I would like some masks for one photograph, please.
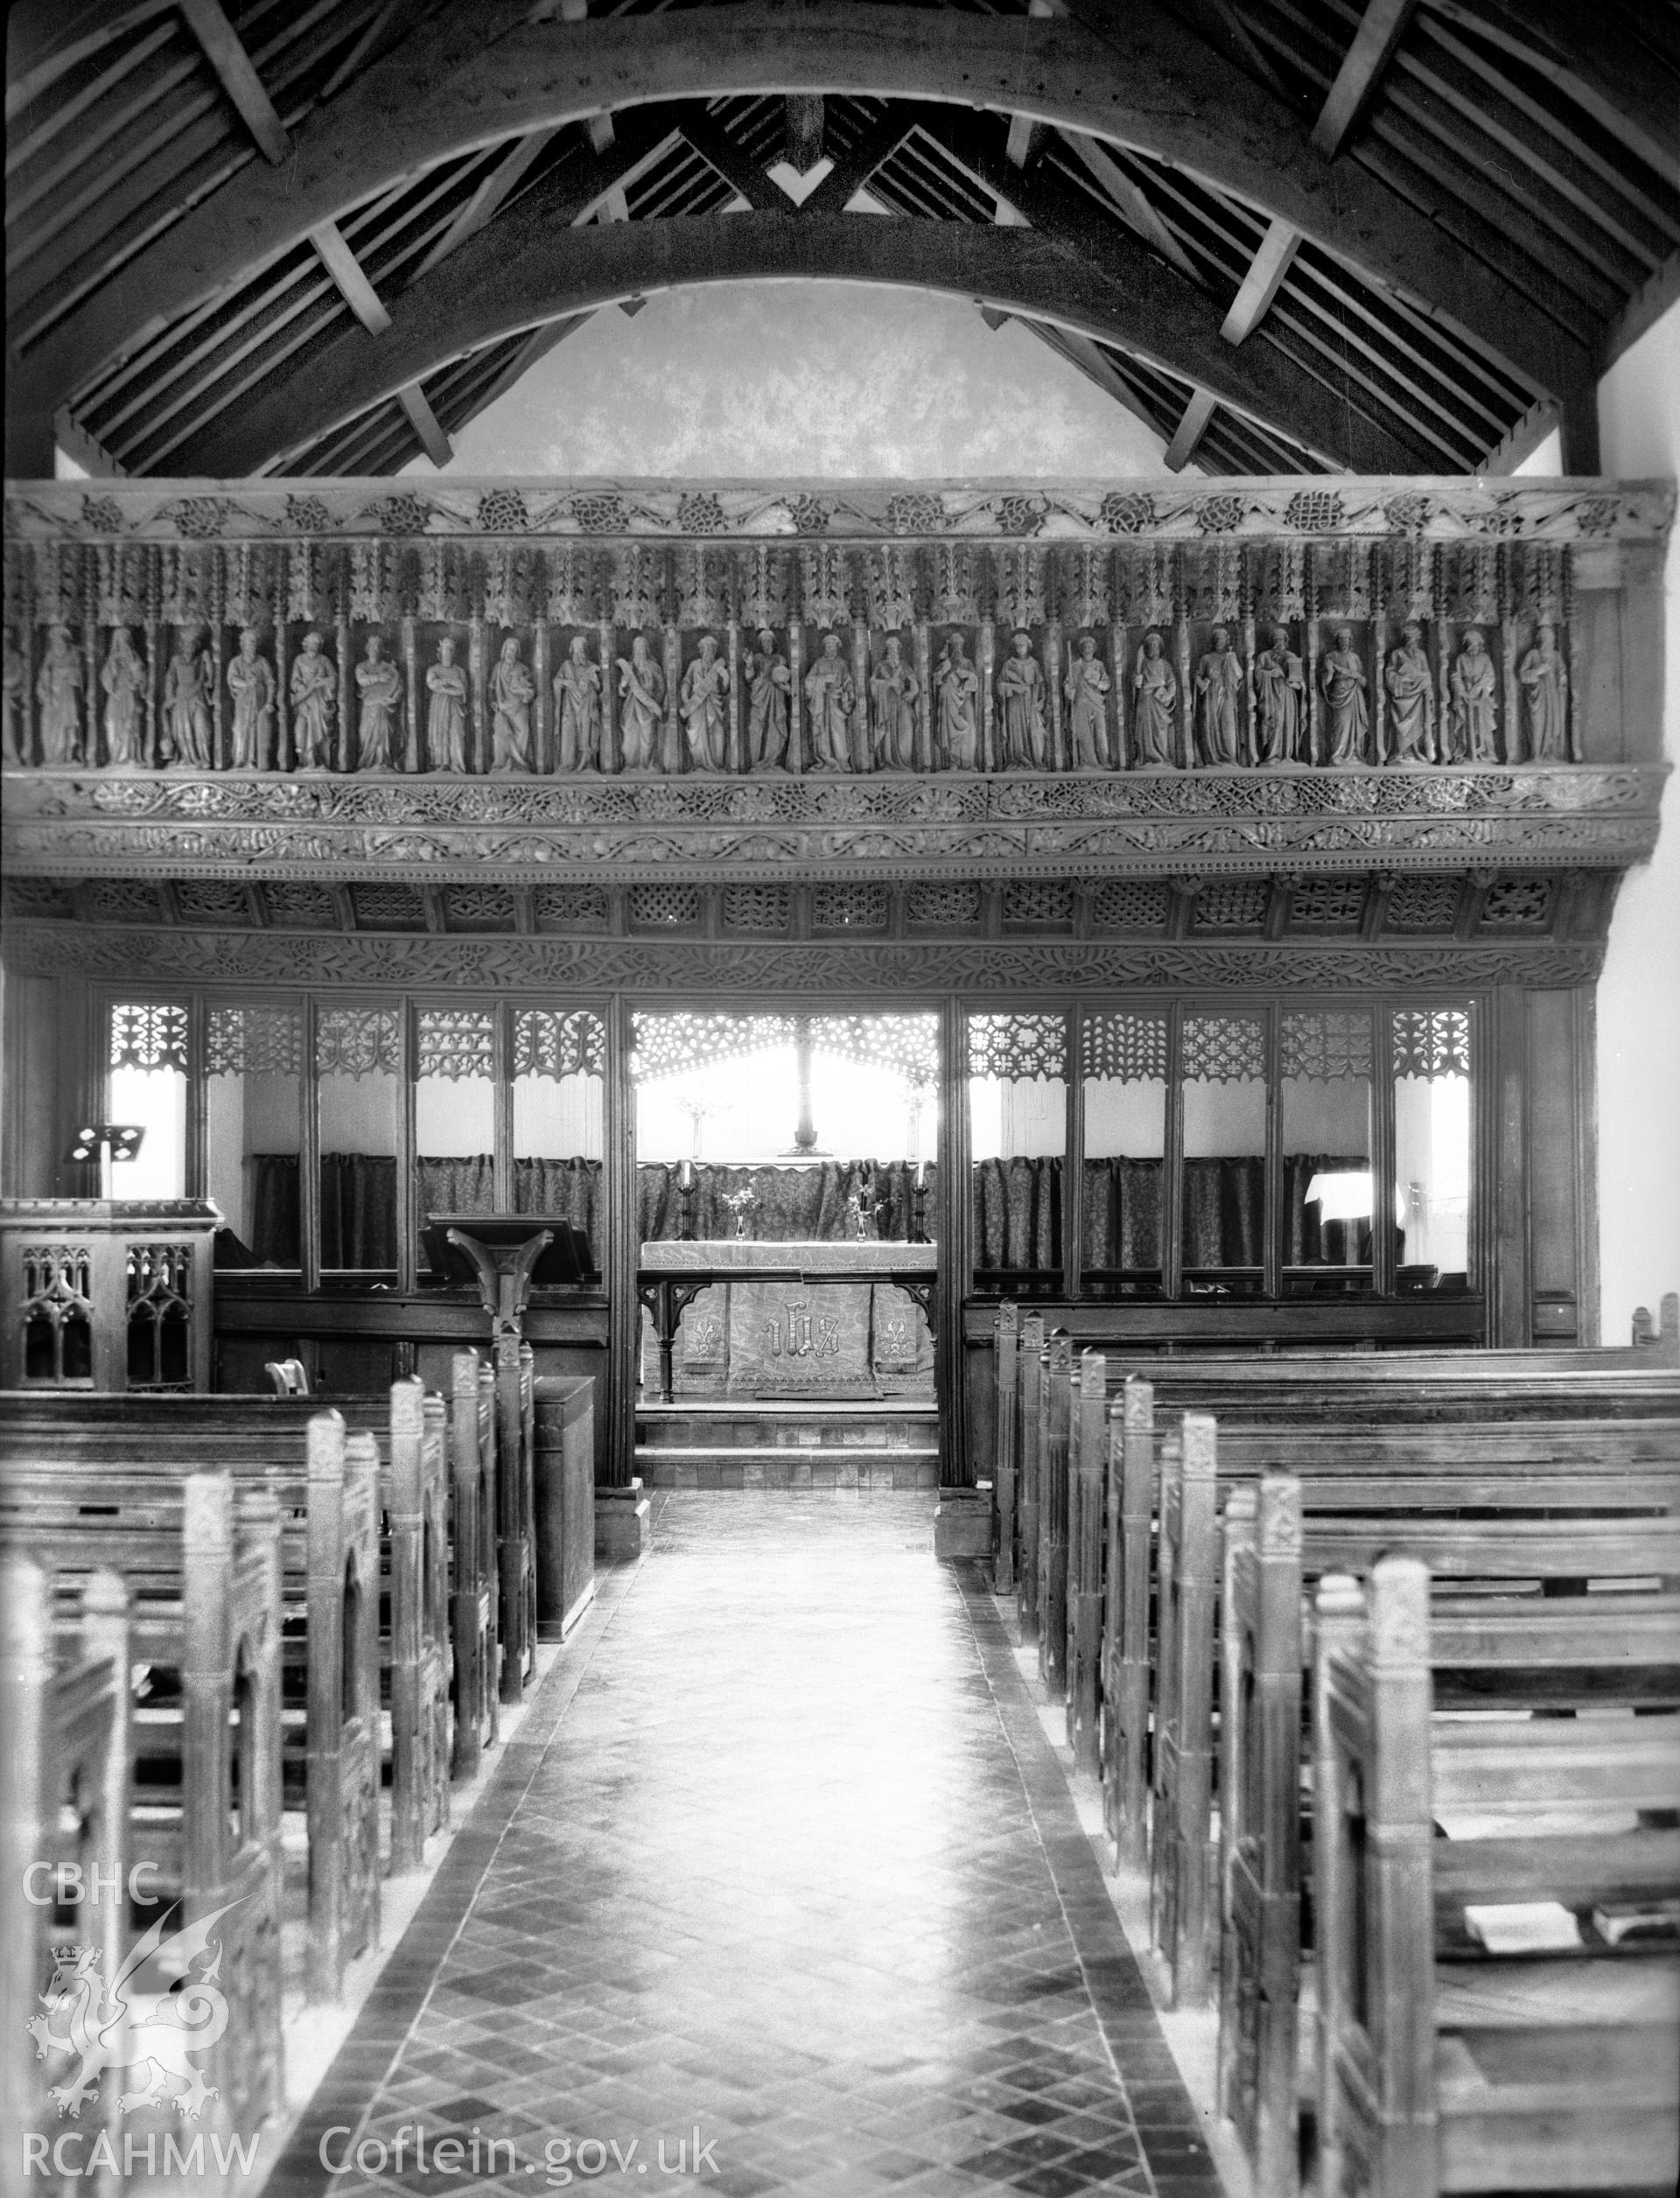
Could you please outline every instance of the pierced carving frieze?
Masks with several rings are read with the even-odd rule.
[[[938,778],[521,781],[36,773],[13,776],[7,788],[4,850],[11,873],[269,877],[275,886],[427,866],[437,881],[480,886],[542,882],[561,864],[575,876],[669,880],[675,872],[746,883],[900,874],[928,881],[929,864],[961,862],[967,878],[1065,877],[1194,858],[1203,871],[1232,872],[1338,857],[1445,867],[1455,861],[1628,863],[1654,845],[1663,766],[1609,766],[1575,769],[1457,768],[1428,773],[1245,772]],[[420,896],[407,884],[408,921],[424,923]]]
[[[186,542],[308,536],[571,537],[836,539],[859,536],[1107,541],[1159,534],[1190,542],[1230,532],[1313,539],[1327,536],[1449,540],[1656,539],[1671,509],[1672,489],[1660,481],[1539,485],[1500,479],[1339,480],[1330,491],[1320,481],[1267,478],[1223,480],[1215,487],[1171,478],[1110,487],[1094,480],[1042,480],[1027,494],[1013,483],[876,480],[726,483],[545,480],[525,487],[465,479],[407,483],[400,494],[373,494],[366,479],[312,480],[306,486],[250,481],[205,494],[163,480],[12,486],[8,495],[7,531],[94,540]]]
[[[1512,936],[1457,945],[1197,942],[886,940],[754,942],[521,936],[501,938],[180,931],[20,920],[8,926],[7,965],[20,975],[271,986],[519,990],[548,987],[596,993],[643,988],[674,991],[728,985],[811,994],[882,988],[906,993],[956,990],[970,996],[1039,988],[1075,999],[1099,987],[1175,985],[1217,990],[1272,986],[1360,990],[1498,984],[1565,987],[1593,982],[1603,962],[1603,941],[1561,942]],[[396,1070],[398,1023],[393,1013],[386,1032],[368,1026],[378,1011],[345,1009],[351,1024],[332,1034],[331,1054]],[[1449,1047],[1450,1035],[1418,1041]]]

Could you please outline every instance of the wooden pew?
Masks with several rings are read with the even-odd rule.
[[[1674,1952],[1587,1940],[1578,1951],[1548,1960],[1478,1955],[1460,1922],[1466,1904],[1551,1894],[1573,1908],[1673,1893],[1674,1835],[1665,1832],[1556,1838],[1545,1827],[1547,1807],[1572,1801],[1641,1816],[1680,1809],[1680,1715],[1490,1722],[1434,1715],[1431,1664],[1479,1650],[1490,1663],[1535,1654],[1518,1629],[1500,1641],[1483,1616],[1473,1642],[1443,1643],[1452,1619],[1432,1613],[1428,1566],[1402,1555],[1376,1564],[1367,1599],[1337,1578],[1321,1586],[1318,1608],[1315,1863],[1320,2050],[1319,2059],[1320,2188],[1326,2197],[1430,2198],[1438,2191],[1673,2187],[1680,2155],[1676,2071],[1680,2063],[1680,1964]],[[1641,1652],[1639,1639],[1600,1611],[1581,1626],[1577,1606],[1550,1605],[1537,1622],[1555,1631],[1573,1622],[1588,1638],[1561,1652],[1616,1674]],[[1458,1810],[1507,1816],[1529,1833],[1455,1842],[1435,1837],[1438,1820]]]
[[[283,1615],[279,1508],[268,1490],[236,1491],[232,1474],[225,1470],[188,1475],[170,1524],[136,1524],[123,1532],[74,1533],[61,1562],[46,1537],[11,1512],[0,1523],[0,1548],[11,1554],[28,1548],[64,1582],[102,1568],[116,1572],[130,1592],[130,1656],[147,1666],[150,1690],[132,1712],[130,1858],[152,1866],[154,1891],[182,1911],[166,1918],[171,1934],[203,1928],[201,1952],[220,1951],[215,1984],[228,2003],[227,2027],[195,2063],[216,2100],[213,2121],[237,2131],[255,2130],[284,2104],[281,2032],[280,1662]],[[174,1959],[189,1954],[177,1941]]]
[[[378,1460],[371,1435],[347,1436],[341,1415],[332,1410],[313,1415],[307,1425],[306,1812],[308,1832],[309,1996],[314,2000],[339,1999],[348,1960],[378,1942],[380,1862],[379,1809],[380,1786],[378,1626]]]
[[[1152,1674],[1142,1627],[1134,1628],[1111,1704],[1116,1851],[1138,1858],[1143,1823],[1148,1821],[1153,1936],[1172,1980],[1175,2004],[1196,2004],[1211,1974],[1205,1890],[1208,1853],[1217,1540],[1214,1501],[1225,1439],[1208,1415],[1185,1415],[1182,1466],[1170,1439],[1164,1446],[1153,1577],[1158,1649]],[[1672,1470],[1630,1496],[1614,1469],[1564,1478],[1551,1456],[1531,1475],[1507,1457],[1508,1431],[1468,1427],[1456,1432],[1457,1460],[1438,1460],[1424,1476],[1407,1472],[1402,1452],[1389,1456],[1401,1469],[1388,1478],[1368,1471],[1358,1480],[1359,1506],[1320,1512],[1318,1502],[1340,1505],[1348,1483],[1328,1474],[1313,1482],[1306,1527],[1308,1572],[1368,1564],[1386,1547],[1413,1548],[1452,1577],[1532,1577],[1567,1582],[1585,1576],[1680,1572],[1680,1520],[1648,1515],[1680,1498],[1680,1478]],[[1136,1586],[1152,1522],[1137,1492],[1129,1518],[1123,1508],[1116,1594]],[[1153,1750],[1147,1804],[1143,1784],[1139,1699],[1148,1681]],[[1488,1508],[1496,1499],[1501,1516],[1494,1536],[1485,1522],[1448,1515]],[[1141,1383],[1131,1402],[1140,1429],[1151,1416]],[[1479,1452],[1484,1439],[1499,1453],[1495,1471]]]
[[[996,1401],[996,1452],[993,1470],[998,1528],[997,1552],[994,1562],[994,1592],[1002,1596],[1015,1592],[1019,1433],[1018,1396],[1020,1376],[1020,1340],[1018,1307],[1011,1301],[998,1308],[995,1347]]]
[[[452,1525],[451,1542],[451,1638],[453,1652],[453,1771],[456,1777],[468,1780],[477,1774],[484,1746],[494,1744],[499,1735],[498,1606],[499,1576],[495,1546],[497,1509],[494,1377],[491,1368],[469,1349],[452,1356],[452,1411],[449,1432]]]
[[[1044,1441],[1043,1400],[1045,1332],[1042,1316],[1032,1312],[1021,1322],[1016,1385],[1020,1472],[1019,1488],[1018,1609],[1022,1644],[1038,1642],[1040,1628],[1040,1579],[1042,1468]]]
[[[1340,1348],[1138,1352],[1106,1334],[1090,1340],[1105,1353],[1115,1394],[1133,1374],[1155,1382],[1162,1411],[1210,1410],[1227,1425],[1238,1418],[1304,1424],[1321,1413],[1314,1397],[1336,1398],[1321,1411],[1330,1418],[1401,1414],[1417,1416],[1408,1394],[1430,1392],[1444,1417],[1502,1418],[1508,1410],[1530,1418],[1543,1412],[1569,1418],[1680,1411],[1675,1383],[1652,1385],[1652,1378],[1680,1370],[1680,1292],[1663,1297],[1656,1323],[1642,1307],[1634,1317],[1632,1340],[1626,1346],[1381,1350]],[[996,1318],[994,1381],[997,1410],[990,1454],[977,1460],[982,1475],[989,1467],[998,1486],[1012,1423],[1018,1460],[1022,1423],[1019,1384],[1008,1369],[1012,1341],[1018,1368],[1030,1350],[1026,1320],[1015,1320],[1018,1307],[1005,1300]],[[1078,1326],[1077,1308],[1067,1315]]]
[[[1180,1434],[1163,1445],[1157,1572],[1158,1660],[1151,1802],[1150,1870],[1152,1940],[1168,1964],[1172,2006],[1196,2006],[1207,1998],[1209,1974],[1208,1882],[1213,1748],[1212,1727],[1215,1572],[1215,1423],[1207,1415],[1185,1414]]]
[[[1116,1863],[1140,1871],[1146,1861],[1146,1792],[1149,1704],[1149,1648],[1152,1534],[1156,1476],[1152,1392],[1147,1382],[1128,1380],[1122,1404],[1110,1411],[1108,1485],[1102,1683],[1103,1704],[1102,1762],[1105,1829],[1114,1844]]]
[[[382,1629],[382,1684],[392,1712],[393,1869],[416,1866],[424,1838],[447,1821],[451,1718],[451,1494],[471,1478],[494,1500],[494,1409],[490,1372],[471,1354],[462,1354],[475,1370],[457,1454],[442,1399],[427,1403],[417,1378],[396,1384],[382,1396],[340,1400],[349,1429],[373,1436],[381,1452],[382,1561],[387,1621]],[[318,1397],[213,1395],[137,1399],[14,1392],[0,1395],[0,1460],[45,1466],[63,1463],[116,1471],[149,1469],[172,1478],[193,1466],[228,1463],[242,1479],[271,1483],[289,1508],[304,1508],[304,1428],[323,1403]],[[458,1592],[484,1602],[495,1558],[481,1532],[452,1554],[466,1569]],[[494,1632],[482,1629],[468,1673],[479,1733],[483,1739],[482,1673],[494,1661]],[[469,1445],[478,1461],[469,1473]]]
[[[1079,1362],[1076,1387],[1071,1400],[1068,1513],[1068,1738],[1077,1767],[1096,1776],[1101,1768],[1101,1665],[1104,1567],[1106,1549],[1107,1415],[1104,1362],[1101,1354],[1087,1352]]]
[[[1428,1550],[1445,1580],[1536,1578],[1544,1584],[1660,1575],[1680,1564],[1680,1521],[1647,1516],[1536,1518],[1522,1508],[1535,1491],[1514,1481],[1510,1512],[1493,1519],[1303,1516],[1301,1484],[1292,1476],[1272,1474],[1227,1498],[1222,1601],[1219,1751],[1221,1930],[1219,2091],[1222,2110],[1236,2127],[1265,2198],[1293,2189],[1296,2150],[1295,2051],[1299,1957],[1304,1585],[1335,1567],[1370,1568],[1385,1549]],[[1456,1708],[1481,1707],[1495,1681],[1511,1706],[1572,1706],[1581,1690],[1563,1665],[1565,1647],[1599,1655],[1594,1627],[1617,1630],[1624,1662],[1613,1679],[1623,1699],[1671,1700],[1680,1675],[1680,1597],[1618,1592],[1560,1601],[1504,1593],[1439,1604],[1435,1659],[1440,1699]],[[1519,1677],[1513,1654],[1488,1656],[1488,1635],[1522,1635],[1532,1663]]]
[[[10,1549],[0,1555],[0,1722],[9,1736],[5,1791],[0,1804],[0,2115],[9,2147],[52,2129],[57,2118],[30,2026],[43,2021],[42,1992],[55,1967],[53,1950],[74,1939],[78,1961],[89,1964],[107,1988],[117,1978],[125,1949],[128,1906],[130,1726],[129,1596],[120,1577],[103,1569],[87,1578],[72,1612],[55,1628],[53,1579],[32,1557]],[[121,2126],[116,2087],[108,2086],[89,2121],[112,2134]],[[66,1885],[75,1897],[55,1907],[52,1874],[61,1866],[80,1874]],[[74,1829],[66,1836],[65,1812],[74,1812]],[[63,2029],[48,2013],[47,2028]]]
[[[1614,1508],[1680,1510],[1680,1417],[1592,1422],[1326,1424],[1302,1428],[1219,1424],[1217,1472],[1224,1480],[1250,1480],[1282,1463],[1296,1468],[1309,1512],[1468,1509],[1508,1504],[1519,1486],[1527,1509],[1605,1510]],[[1105,1813],[1118,1859],[1139,1868],[1144,1858],[1147,1733],[1150,1705],[1149,1619],[1154,1555],[1156,1386],[1134,1375],[1110,1410],[1108,1589],[1103,1669]]]
[[[1050,1700],[1065,1700],[1067,1689],[1067,1634],[1068,1453],[1072,1420],[1072,1360],[1070,1341],[1064,1334],[1050,1337],[1040,1401],[1039,1522],[1039,1669]]]
[[[379,1574],[377,1460],[370,1434],[347,1435],[340,1413],[313,1413],[302,1432],[303,1472],[267,1477],[256,1489],[234,1473],[234,1485],[273,1505],[281,1525],[282,1658],[282,1793],[287,1760],[293,1765],[308,1830],[308,1991],[315,2000],[339,1998],[347,1961],[376,1942],[378,1920],[380,1757],[378,1628]],[[143,1598],[173,1588],[175,1550],[201,1474],[160,1473],[152,1466],[24,1465],[12,1460],[5,1466],[0,1530],[65,1573],[102,1561],[130,1578]],[[163,1566],[156,1592],[145,1572],[148,1564]],[[172,1745],[173,1720],[165,1718],[165,1738]]]

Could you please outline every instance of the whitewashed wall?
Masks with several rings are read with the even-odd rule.
[[[1603,1340],[1622,1341],[1634,1306],[1655,1306],[1663,1291],[1680,1288],[1680,797],[1672,780],[1665,795],[1663,829],[1652,862],[1628,874],[1619,896],[1598,1004],[1601,1300]],[[1601,460],[1606,472],[1627,477],[1680,474],[1680,305],[1674,306],[1611,368],[1600,390]],[[1680,541],[1670,539],[1667,561],[1665,752],[1671,762],[1680,756]]]

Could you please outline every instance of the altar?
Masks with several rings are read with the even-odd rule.
[[[647,1397],[668,1393],[675,1399],[716,1397],[844,1399],[933,1396],[933,1346],[925,1306],[938,1266],[934,1245],[878,1241],[766,1242],[736,1239],[648,1241],[641,1248],[643,1317],[642,1390]],[[668,1368],[662,1361],[661,1342],[668,1340]]]

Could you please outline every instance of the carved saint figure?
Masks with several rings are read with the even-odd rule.
[[[331,749],[337,704],[337,667],[324,652],[323,635],[312,629],[304,635],[302,648],[291,667],[290,693],[298,766],[301,770],[324,770],[331,767]]]
[[[1163,636],[1158,629],[1152,629],[1146,635],[1137,657],[1132,681],[1135,696],[1135,717],[1140,760],[1145,766],[1175,766],[1176,716],[1179,695],[1178,678],[1166,652]]]
[[[115,767],[134,767],[142,762],[143,718],[142,706],[145,671],[129,628],[121,625],[113,630],[109,648],[99,678],[106,699],[104,726],[109,765]]]
[[[979,678],[974,665],[967,659],[961,634],[951,634],[945,645],[936,678],[941,749],[949,768],[973,771],[980,767],[978,718]]]
[[[1200,760],[1205,765],[1233,765],[1241,762],[1239,699],[1243,681],[1241,660],[1231,646],[1228,627],[1214,626],[1211,647],[1198,662],[1194,682]]]
[[[1434,726],[1435,704],[1432,671],[1419,623],[1410,621],[1404,626],[1402,643],[1390,654],[1385,669],[1385,685],[1390,697],[1393,760],[1403,764],[1437,761]]]
[[[631,658],[617,660],[622,703],[621,721],[624,766],[626,771],[645,771],[657,767],[665,693],[664,676],[654,657],[645,632],[633,636]]]
[[[45,766],[72,764],[80,760],[81,739],[80,702],[83,682],[82,668],[66,626],[57,624],[51,626],[36,688],[40,710],[39,723],[42,758]]]
[[[1517,679],[1524,692],[1528,734],[1528,760],[1534,762],[1566,761],[1568,755],[1567,714],[1567,671],[1557,648],[1555,627],[1544,621],[1536,626],[1534,643],[1517,667]]]
[[[21,653],[15,648],[10,629],[4,634],[4,717],[3,721],[4,753],[5,763],[22,767],[25,760],[23,752],[22,718],[27,667]]]
[[[872,752],[878,770],[911,770],[915,763],[915,703],[920,691],[920,681],[903,658],[900,634],[890,632],[885,638],[883,655],[870,678]]]
[[[840,637],[830,632],[823,634],[821,653],[806,675],[805,690],[808,706],[814,770],[847,771],[852,767],[851,730],[857,703],[856,683],[841,652]]]
[[[494,773],[530,772],[532,768],[531,708],[536,692],[533,675],[520,655],[517,638],[510,634],[503,640],[489,687],[492,718]]]
[[[1002,718],[1002,762],[1004,768],[1043,769],[1046,762],[1046,732],[1043,707],[1044,674],[1032,653],[1032,637],[1026,631],[1018,630],[1012,638],[1011,653],[1001,667],[995,684]]]
[[[382,639],[377,633],[368,635],[363,660],[354,669],[359,697],[358,735],[358,769],[367,771],[393,769],[393,750],[402,698],[402,674],[396,663],[382,655]]]
[[[1274,626],[1269,647],[1256,654],[1255,664],[1257,761],[1263,765],[1290,763],[1299,760],[1306,685],[1301,658],[1290,649],[1287,628]]]
[[[242,631],[238,648],[228,668],[227,683],[233,698],[232,760],[235,768],[265,768],[270,755],[276,710],[276,685],[272,667],[258,651],[256,630],[248,626]]]
[[[709,633],[700,638],[698,655],[690,662],[682,682],[679,704],[686,724],[692,765],[697,770],[723,771],[727,753],[727,716],[724,698],[730,685],[729,669],[720,658],[718,640]]]
[[[570,640],[568,655],[553,678],[552,686],[558,734],[558,769],[566,773],[599,766],[602,728],[602,671],[589,657],[585,636],[575,633]]]
[[[1106,767],[1107,698],[1112,686],[1107,671],[1097,655],[1096,638],[1088,634],[1081,636],[1064,678],[1064,695],[1068,706],[1071,750],[1074,768],[1096,770]]]
[[[189,627],[178,631],[175,654],[165,671],[164,699],[168,760],[192,768],[212,767],[213,729],[209,689],[210,659],[197,645],[197,630]]]
[[[1327,708],[1332,764],[1345,764],[1365,760],[1368,716],[1366,691],[1368,676],[1354,647],[1351,629],[1342,627],[1335,630],[1334,647],[1322,660],[1320,677]]]
[[[758,648],[747,653],[745,668],[748,690],[747,759],[749,769],[755,771],[781,768],[785,761],[788,739],[792,678],[791,670],[777,649],[774,634],[767,628],[758,632]]]
[[[1465,632],[1462,648],[1452,668],[1451,683],[1457,758],[1474,762],[1497,762],[1497,676],[1494,662],[1488,654],[1480,629],[1471,627]]]
[[[467,770],[467,676],[466,668],[456,662],[456,642],[446,635],[439,640],[436,661],[426,669],[426,682],[429,696],[427,730],[428,762],[430,768],[465,774]]]

